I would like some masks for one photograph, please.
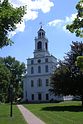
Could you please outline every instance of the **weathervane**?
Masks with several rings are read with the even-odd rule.
[[[42,24],[43,26],[42,22],[38,23],[40,24],[40,28],[42,28]]]

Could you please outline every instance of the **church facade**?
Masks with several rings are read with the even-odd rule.
[[[54,96],[49,93],[50,85],[50,78],[53,72],[56,68],[57,60],[52,54],[51,56],[48,50],[48,38],[47,40],[45,32],[42,26],[41,26],[37,33],[38,33],[37,37],[35,37],[35,49],[33,55],[34,53],[34,57],[32,58],[28,58],[27,61],[27,73],[24,79],[23,88],[24,86],[24,98],[23,98],[26,102],[26,100],[30,102],[43,102],[43,101],[47,102],[53,99],[57,99],[58,98]]]

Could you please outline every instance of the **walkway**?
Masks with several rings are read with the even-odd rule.
[[[28,124],[46,124],[42,121],[32,113],[27,109],[23,106],[21,105],[17,105],[17,106],[21,112],[24,117],[24,118]]]

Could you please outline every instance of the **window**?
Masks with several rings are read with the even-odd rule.
[[[38,93],[38,100],[42,100],[42,96],[41,93]]]
[[[34,64],[34,62],[35,61],[31,60],[31,64]]]
[[[34,72],[34,68],[32,66],[31,68],[31,74],[35,73]]]
[[[45,43],[45,47],[47,51],[48,48],[47,43]]]
[[[31,98],[32,96],[32,100],[34,100],[34,94],[32,94]]]
[[[49,100],[49,94],[46,94],[46,100]]]
[[[41,33],[38,34],[39,38],[41,37]]]
[[[48,72],[48,65],[46,65],[45,68],[45,72]]]
[[[47,59],[46,57],[45,62],[48,62],[48,58]]]
[[[40,50],[42,49],[42,42],[40,40],[37,45],[37,49]]]
[[[42,31],[42,37],[46,36],[45,35]]]
[[[41,68],[42,67],[38,66],[38,73],[41,73]]]
[[[42,81],[39,77],[38,82],[38,87],[41,87],[42,85]]]
[[[46,86],[49,86],[49,79],[46,79]]]
[[[35,81],[31,80],[31,87],[34,87],[34,82]]]

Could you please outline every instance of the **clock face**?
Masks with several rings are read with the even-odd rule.
[[[41,63],[41,59],[38,59],[38,63]]]

